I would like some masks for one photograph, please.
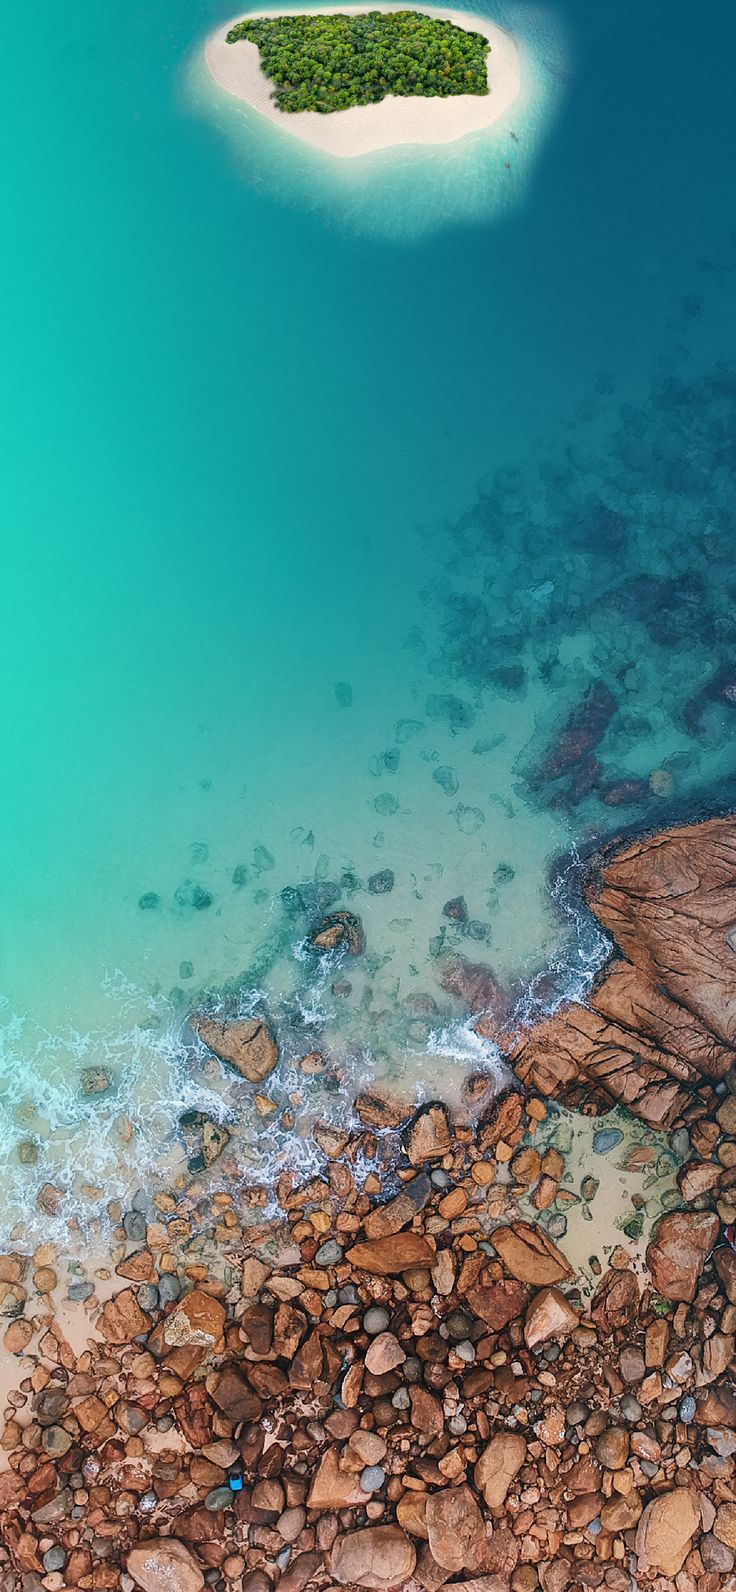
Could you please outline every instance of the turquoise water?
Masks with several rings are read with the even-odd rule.
[[[8,1225],[22,1214],[39,1181],[117,1189],[167,1151],[183,1103],[248,1114],[180,1043],[180,1017],[205,988],[243,1006],[261,991],[295,1055],[316,1040],[333,1048],[350,1080],[376,1072],[447,1084],[479,1057],[438,981],[443,956],[460,953],[512,980],[557,959],[575,977],[600,953],[556,915],[546,881],[551,857],[626,824],[660,822],[677,802],[723,803],[730,785],[732,621],[734,238],[728,204],[736,116],[728,67],[736,22],[723,4],[701,21],[679,0],[664,11],[625,3],[488,10],[522,38],[525,98],[493,143],[373,158],[341,172],[218,97],[201,72],[201,43],[224,14],[203,0],[107,7],[81,0],[53,31],[10,18],[3,55],[2,113],[15,159],[2,172],[7,236],[3,307],[2,836],[0,1125]],[[341,995],[298,947],[328,883],[365,921],[370,955]],[[594,752],[602,767],[546,783],[535,776],[552,732],[593,681],[604,682],[616,707]],[[110,1094],[80,1102],[80,1067],[108,1066]],[[442,917],[445,901],[465,896],[470,927]],[[396,877],[390,894],[367,891],[367,877],[388,867]],[[621,775],[639,781],[618,808],[607,801]],[[18,1161],[18,1140],[33,1144],[34,1164]]]

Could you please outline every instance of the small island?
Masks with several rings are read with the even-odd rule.
[[[359,13],[309,14],[246,18],[227,32],[228,45],[245,39],[258,45],[263,70],[276,86],[273,97],[281,112],[314,111],[328,113],[382,101],[388,95],[446,96],[465,94],[488,95],[487,63],[491,43],[484,34],[456,26],[455,22],[410,10],[387,12],[373,11]]]
[[[470,13],[415,6],[382,5],[324,8],[310,12],[282,11],[255,13],[230,21],[208,40],[205,53],[208,69],[217,86],[305,142],[332,155],[351,157],[404,144],[445,144],[498,122],[519,93],[520,69],[516,42],[499,26]]]

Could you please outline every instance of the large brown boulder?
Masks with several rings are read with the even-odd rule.
[[[350,1532],[336,1539],[330,1557],[330,1573],[339,1584],[369,1589],[373,1592],[388,1592],[403,1585],[412,1575],[416,1562],[416,1549],[400,1526],[386,1525],[366,1528]]]
[[[736,819],[728,817],[661,833],[628,847],[605,866],[589,893],[589,901],[598,917],[614,937],[627,959],[680,1005],[696,1015],[716,1037],[732,1048],[736,1043],[736,985],[733,943],[736,926]]]
[[[408,1157],[414,1166],[419,1166],[431,1161],[441,1160],[452,1149],[452,1138],[449,1115],[446,1106],[440,1102],[433,1101],[420,1107],[415,1114],[402,1135],[403,1143]]]
[[[688,1487],[678,1487],[653,1499],[644,1510],[639,1521],[636,1536],[636,1549],[639,1571],[660,1571],[664,1576],[673,1577],[679,1574],[690,1547],[691,1540],[700,1526],[700,1511],[695,1490]]]
[[[410,1268],[432,1266],[436,1258],[436,1252],[429,1240],[421,1234],[409,1232],[391,1235],[381,1239],[371,1240],[354,1245],[347,1251],[346,1258],[350,1264],[378,1276],[392,1276]]]
[[[204,1585],[204,1574],[190,1550],[181,1542],[172,1537],[152,1539],[131,1549],[127,1559],[127,1573],[144,1592],[162,1592],[163,1587],[169,1592],[200,1592]]]
[[[486,1541],[485,1528],[476,1499],[467,1484],[436,1491],[428,1496],[425,1516],[430,1553],[440,1567],[453,1573],[477,1568],[481,1562]]]
[[[677,1210],[664,1215],[656,1224],[645,1256],[654,1286],[663,1297],[673,1301],[691,1302],[695,1296],[697,1285],[705,1263],[716,1241],[719,1230],[719,1217],[713,1212],[693,1212]]]
[[[275,1038],[265,1023],[259,1018],[221,1020],[201,1015],[195,1015],[190,1019],[191,1027],[220,1060],[229,1064],[247,1081],[254,1084],[261,1084],[274,1069],[278,1061],[278,1049]]]
[[[554,1284],[572,1276],[572,1269],[564,1256],[542,1228],[526,1222],[517,1221],[513,1225],[496,1227],[492,1233],[492,1242],[506,1269],[519,1281],[537,1287]]]
[[[685,1062],[698,1073],[717,1080],[724,1078],[734,1064],[734,1053],[682,1005],[673,1000],[641,970],[623,961],[617,961],[609,968],[604,978],[591,992],[590,1003],[598,1013],[608,1020],[643,1036],[658,1049]]]

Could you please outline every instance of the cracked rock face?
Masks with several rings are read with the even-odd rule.
[[[508,1032],[491,1016],[480,1020],[477,1031],[498,1041],[522,1082],[546,1095],[579,1104],[586,1099],[607,1100],[624,1106],[651,1127],[669,1130],[675,1122],[689,1123],[718,1102],[713,1086],[730,1078],[736,1059],[736,877],[736,819],[728,817],[662,833],[631,845],[602,866],[586,890],[589,905],[626,957],[616,956],[592,991],[588,1005],[569,1002],[531,1028]]]
[[[262,1083],[276,1067],[278,1060],[278,1049],[275,1039],[266,1024],[260,1018],[227,1020],[222,1021],[204,1016],[196,1015],[191,1020],[191,1026],[212,1052],[221,1060],[232,1066],[247,1081],[254,1084]]]

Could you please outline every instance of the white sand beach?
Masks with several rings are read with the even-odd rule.
[[[446,98],[390,95],[379,103],[328,113],[308,111],[285,113],[277,107],[272,97],[274,86],[262,70],[258,46],[245,40],[229,45],[225,38],[231,27],[248,13],[241,13],[216,31],[206,42],[205,57],[211,76],[221,89],[243,101],[285,131],[316,148],[339,158],[351,158],[400,145],[446,144],[499,122],[520,91],[520,62],[515,40],[495,23],[472,13],[426,6],[385,4],[315,8],[319,13],[412,10],[450,21],[468,30],[482,32],[492,44],[488,59],[489,95],[461,95]],[[299,13],[300,7],[284,7],[251,13],[263,17]]]

